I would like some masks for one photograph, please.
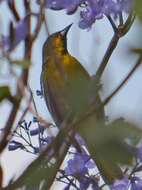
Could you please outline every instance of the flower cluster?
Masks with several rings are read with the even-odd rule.
[[[110,187],[111,189],[112,190],[128,190],[130,186],[130,189],[133,190],[141,190],[142,188],[142,180],[138,177],[134,177],[136,176],[132,177],[133,178],[129,179],[126,177],[125,177],[121,180],[116,180],[114,184]]]
[[[73,158],[69,159],[67,163],[67,165],[64,171],[66,175],[77,179],[79,184],[79,189],[89,189],[87,188],[91,187],[96,190],[99,189],[99,179],[95,172],[94,171],[94,175],[90,175],[89,172],[92,169],[96,169],[96,166],[94,162],[82,146],[82,151],[81,153],[77,152],[70,152],[70,154],[73,154]],[[66,188],[70,186],[68,184],[68,186]]]
[[[8,147],[9,151],[14,151],[20,149],[33,154],[38,155],[44,148],[45,147],[49,144],[50,144],[54,137],[53,136],[49,136],[47,132],[45,127],[39,123],[35,117],[34,116],[33,121],[28,122],[24,120],[21,122],[20,122],[17,130],[13,132],[13,135],[14,139],[12,139],[9,143]]]
[[[56,10],[60,10],[65,9],[67,12],[67,14],[73,14],[79,7],[81,8],[80,12],[80,16],[81,18],[79,23],[79,27],[83,29],[85,29],[91,27],[94,22],[99,19],[103,18],[104,14],[106,16],[111,15],[115,16],[115,18],[122,12],[129,12],[132,8],[132,0],[69,0],[45,0],[45,7],[51,9]]]
[[[64,189],[68,190],[73,186],[77,188],[86,190],[89,188],[96,190],[100,190],[101,180],[101,175],[98,171],[97,166],[91,158],[91,157],[86,150],[84,140],[77,134],[75,137],[81,148],[81,152],[75,151],[71,148],[68,153],[69,155],[69,159],[67,160],[66,167],[62,170],[58,171],[60,172],[59,178],[56,179],[61,182],[64,178],[66,181],[66,185]],[[54,137],[49,135],[45,127],[38,122],[37,118],[33,117],[33,121],[26,122],[25,120],[21,122],[20,121],[18,129],[13,133],[14,138],[9,142],[9,146],[8,147],[9,151],[22,150],[35,155],[39,155],[39,154],[45,147],[51,143]],[[130,186],[132,190],[141,190],[142,188],[142,181],[139,177],[135,176],[136,172],[141,172],[142,164],[141,165],[142,159],[141,160],[142,154],[141,156],[142,149],[142,145],[140,144],[137,148],[133,149],[135,150],[135,157],[137,161],[136,164],[132,170],[131,175],[128,174],[130,173],[125,173],[124,178],[120,180],[116,180],[110,187],[111,190],[127,190]],[[75,181],[79,182],[76,185]]]

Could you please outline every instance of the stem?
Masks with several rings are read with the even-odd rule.
[[[112,26],[112,27],[114,31],[115,34],[116,32],[117,34],[118,30],[113,20],[109,14],[107,17]]]
[[[111,95],[106,98],[102,104],[103,104],[103,106],[107,104],[112,98],[113,96],[117,94],[117,93],[126,83],[136,70],[141,64],[142,58],[142,54],[137,61],[135,65],[127,75],[125,78],[120,84],[111,94]]]
[[[128,32],[132,25],[135,19],[135,15],[134,13],[130,13],[130,14],[127,19],[124,25],[119,25],[117,29],[111,17],[109,16],[107,16],[107,17],[111,24],[114,31],[114,36],[113,36],[111,41],[106,52],[98,69],[96,73],[97,80],[98,79],[100,79],[106,67],[111,56],[117,45],[120,38],[122,37]]]
[[[119,39],[119,36],[115,33],[110,43],[106,52],[100,65],[96,73],[96,77],[99,78],[101,77],[104,71],[111,56],[118,43]]]
[[[119,18],[119,25],[123,25],[123,14],[121,10],[118,14]],[[120,2],[120,0],[117,0],[118,5]]]
[[[32,162],[16,181],[4,188],[1,188],[1,190],[14,190],[23,186],[26,184],[32,183],[29,180],[31,177],[33,180],[34,176],[37,180],[40,176],[40,181],[41,179],[41,175],[44,175],[45,178],[45,172],[46,172],[46,179],[49,184],[47,184],[46,189],[49,189],[51,185],[53,182],[53,177],[55,177],[58,170],[66,154],[69,147],[68,148],[68,143],[63,145],[63,141],[65,137],[64,134],[64,132],[66,132],[68,128],[67,123],[68,123],[68,119],[62,123],[61,129],[56,137],[51,144],[49,144],[47,148],[42,152],[36,160]],[[53,157],[55,157],[57,158],[57,162],[54,167],[50,167],[49,168],[48,163]],[[45,159],[46,157],[46,171],[44,169],[44,174],[41,173],[42,169],[40,171],[39,168],[41,168],[42,164],[44,164]]]
[[[35,113],[38,120],[39,116],[36,105],[33,95],[33,93],[30,87],[29,86],[29,91],[30,91],[33,103],[33,104],[35,111]],[[38,137],[39,146],[41,149],[41,139],[40,141],[41,137],[41,135],[39,132]],[[40,123],[37,119],[38,128],[40,129]]]
[[[8,1],[8,4],[9,8],[11,11],[14,17],[17,22],[20,21],[20,16],[16,8],[15,1]]]
[[[34,33],[32,37],[32,42],[36,40],[40,31],[40,30],[42,26],[42,24],[45,18],[44,17],[44,3],[42,2],[41,1],[40,6],[39,17],[37,17],[37,22],[36,27]]]
[[[23,96],[21,93],[19,88],[17,84],[16,98],[17,96],[18,98],[17,103],[13,104],[13,105],[12,109],[8,118],[5,126],[5,130],[4,134],[1,139],[0,144],[0,153],[4,150],[7,145],[9,141],[8,135],[9,137],[10,133],[10,132],[16,118]],[[30,59],[31,59],[32,43],[31,44],[30,29],[30,18],[29,20],[29,34],[25,40],[25,58]],[[29,69],[23,69],[21,76],[22,77],[20,77],[23,82],[25,88],[26,85],[27,86],[28,77],[29,71]],[[26,14],[28,11],[28,13],[30,12],[30,8],[29,7],[25,7],[27,8],[26,10]],[[28,5],[29,5],[28,1],[27,4]]]

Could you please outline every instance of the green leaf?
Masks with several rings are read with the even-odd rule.
[[[111,124],[107,126],[105,125],[98,125],[94,134],[94,149],[99,157],[101,157],[105,160],[106,160],[113,165],[113,163],[118,163],[125,164],[127,165],[132,163],[132,159],[133,155],[132,151],[131,146],[127,144],[125,140],[129,138],[129,139],[132,138],[133,134],[132,135],[133,131],[129,125],[123,123],[124,122],[119,122],[114,122]]]
[[[136,145],[141,138],[142,136],[142,130],[141,130],[132,124],[128,123],[121,119],[115,121],[108,125],[104,124],[104,122],[102,122],[98,123],[95,117],[95,113],[91,113],[93,114],[88,116],[80,122],[78,127],[78,131],[85,141],[89,152],[90,152],[92,158],[95,162],[102,176],[106,183],[112,183],[115,179],[120,178],[122,177],[122,173],[120,168],[119,166],[120,164],[125,165],[132,165],[133,163],[133,158],[135,155],[135,151],[134,145]]]
[[[139,142],[142,137],[142,130],[137,127],[134,125],[129,123],[122,120],[116,120],[109,125],[107,126],[99,126],[96,131],[95,136],[95,140],[94,142],[97,148],[101,154],[104,158],[110,161],[113,160],[113,162],[118,163],[129,165],[133,164],[132,163],[132,159],[134,155],[133,149],[135,145]]]
[[[111,123],[110,127],[114,128],[112,129],[114,132],[114,129],[116,133],[120,133],[119,134],[122,139],[126,139],[130,141],[129,142],[130,144],[135,146],[141,139],[142,137],[142,130],[133,124],[128,122],[126,122],[123,120],[118,120],[114,121],[113,123]]]
[[[30,67],[31,63],[32,62],[28,59],[25,59],[21,60],[13,60],[12,63],[17,65],[20,66],[25,69]]]
[[[142,1],[140,0],[135,0],[134,8],[138,17],[139,17],[142,22]]]
[[[0,89],[0,102],[4,100],[5,99],[9,99],[11,96],[10,90],[8,86],[1,86]]]
[[[133,48],[132,51],[133,52],[140,55],[142,54],[142,48]]]

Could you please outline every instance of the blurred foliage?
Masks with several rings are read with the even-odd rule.
[[[8,86],[1,86],[0,89],[0,102],[1,102],[5,99],[10,99],[11,97],[11,95],[10,90]]]
[[[140,0],[135,0],[135,4],[134,7],[137,15],[142,22],[142,1]]]
[[[140,48],[133,48],[132,51],[133,52],[140,55],[142,54],[142,49]]]
[[[76,132],[80,134],[85,141],[84,146],[88,147],[87,151],[90,153],[89,157],[95,161],[95,163],[98,167],[100,173],[99,177],[104,176],[108,176],[112,181],[117,178],[122,177],[121,174],[125,174],[121,170],[120,165],[129,165],[128,170],[132,166],[135,156],[136,146],[141,139],[142,135],[142,131],[134,125],[121,119],[108,124],[106,124],[105,115],[101,121],[99,116],[104,114],[104,109],[98,113],[94,112],[89,115],[83,115],[80,122],[76,124]],[[28,190],[43,189],[49,189],[53,183],[57,174],[60,170],[61,163],[67,154],[68,149],[71,144],[75,146],[76,150],[80,153],[78,147],[82,150],[82,144],[79,144],[74,137],[70,135],[72,129],[67,126],[65,131],[62,127],[52,144],[49,138],[44,136],[43,131],[38,120],[37,118],[37,128],[33,129],[28,126],[26,122],[18,128],[20,132],[16,131],[17,138],[21,138],[24,143],[22,143],[16,140],[9,140],[9,151],[20,149],[28,152],[37,155],[37,159],[30,164],[27,168],[15,182],[12,182],[11,189],[21,188],[23,186],[27,186],[24,188]],[[3,148],[4,151],[7,143],[8,143],[7,139],[11,134],[11,130],[17,114],[21,108],[20,106],[23,96],[19,93],[18,80],[21,79],[24,85],[22,86],[23,90],[27,87],[28,81],[28,75],[32,62],[32,55],[33,39],[36,39],[43,23],[47,25],[44,21],[45,17],[42,5],[39,8],[39,12],[33,14],[34,10],[31,9],[30,1],[24,0],[25,11],[25,15],[22,19],[16,8],[16,1],[7,1],[10,10],[15,20],[11,19],[10,23],[9,34],[8,36],[2,36],[3,52],[6,53],[6,58],[11,62],[10,66],[16,65],[21,67],[22,73],[20,77],[17,77],[17,89],[16,96],[18,93],[20,100],[18,104],[14,101],[8,86],[0,86],[0,102],[6,99],[12,101],[13,105],[12,111],[6,126],[5,140]],[[84,109],[86,112],[86,105],[89,103],[94,106],[99,107],[102,103],[97,92],[102,89],[98,80],[88,84],[88,80],[84,79],[80,82],[81,76],[79,73],[75,74],[73,72],[73,79],[72,83],[68,82],[65,95],[60,97],[65,101],[65,98],[68,97],[70,107],[69,111],[74,111],[76,118],[80,112],[84,114]],[[104,57],[104,63],[107,63],[117,45],[117,43],[123,32],[122,28],[118,26],[113,19],[110,14],[109,20],[116,34],[113,43],[110,43]],[[25,52],[22,60],[12,60],[11,53],[20,43],[21,41],[25,41]],[[135,11],[140,20],[142,21],[142,0],[135,0]],[[128,17],[128,21],[126,18],[126,27],[124,33],[125,35],[127,33],[134,20],[132,17]],[[30,23],[33,16],[37,19],[37,24],[33,33],[34,38],[32,35]],[[33,145],[31,137],[37,135],[39,142],[38,146]],[[132,51],[138,54],[142,54],[142,49],[135,48]],[[3,176],[2,169],[0,166],[0,185],[1,187]],[[24,118],[30,107],[30,102],[22,116],[22,120]],[[60,87],[55,95],[57,99],[61,89]],[[82,176],[73,176],[76,182]],[[69,147],[66,149],[62,149],[64,144]],[[51,163],[53,158],[57,161],[53,164]],[[63,179],[68,177],[64,172]],[[120,13],[119,18],[121,23],[122,16]],[[41,95],[40,90],[37,94]],[[82,173],[83,177],[87,174]],[[78,95],[75,91],[79,91]],[[138,170],[142,171],[142,167]],[[58,82],[56,79],[55,84]],[[63,109],[63,103],[61,105]],[[108,180],[105,181],[107,184]]]
[[[2,187],[3,177],[3,171],[1,165],[0,167],[0,187]]]
[[[113,122],[111,124],[105,125],[102,122],[98,123],[95,120],[94,114],[88,117],[86,117],[82,124],[80,126],[79,132],[85,140],[89,151],[92,157],[95,161],[95,162],[101,166],[100,172],[105,178],[107,173],[108,180],[109,184],[111,180],[117,176],[117,177],[121,175],[119,170],[117,166],[117,164],[128,165],[132,165],[133,163],[133,159],[135,156],[135,145],[138,143],[142,136],[142,131],[134,125],[126,122],[120,119]],[[109,176],[110,172],[112,174]]]
[[[24,69],[29,68],[31,65],[31,61],[27,59],[22,59],[24,60],[13,60],[12,63],[13,64],[17,65],[23,68]]]

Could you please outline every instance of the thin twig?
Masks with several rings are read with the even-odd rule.
[[[33,175],[37,173],[38,176],[38,173],[36,172],[36,168],[40,168],[39,167],[43,162],[43,161],[46,156],[46,163],[48,163],[51,159],[52,158],[58,156],[57,162],[54,167],[48,167],[48,164],[47,166],[47,170],[49,173],[47,177],[48,178],[51,180],[47,180],[49,184],[46,185],[49,186],[45,189],[48,189],[53,182],[53,178],[55,177],[58,170],[61,164],[64,157],[65,154],[66,156],[66,151],[69,149],[68,144],[64,143],[64,146],[62,146],[62,145],[64,138],[61,137],[63,137],[63,133],[68,131],[67,122],[69,121],[65,120],[62,124],[61,129],[56,137],[53,141],[39,156],[35,161],[31,163],[28,167],[16,181],[12,184],[11,184],[6,187],[1,189],[2,190],[14,190],[17,188],[24,186],[26,181],[27,180]],[[34,173],[33,171],[34,168]],[[62,148],[62,152],[61,150]]]
[[[127,75],[125,78],[115,90],[103,101],[102,106],[105,106],[117,93],[126,83],[127,81],[128,83],[128,81],[133,74],[136,70],[141,64],[142,60],[142,55],[141,55],[134,66],[131,70]]]
[[[48,27],[47,18],[46,20],[45,14],[44,12],[44,22],[46,31],[49,37],[50,33]]]
[[[112,17],[108,17],[109,20],[113,28],[114,32],[114,34],[110,43],[105,54],[99,67],[96,73],[97,80],[98,79],[100,79],[107,65],[110,58],[118,43],[119,39],[125,35],[129,30],[133,23],[135,19],[135,15],[132,11],[128,17],[124,25],[119,25],[117,29],[116,29],[114,24],[111,18]]]
[[[119,20],[119,25],[123,25],[124,24],[123,15],[122,11],[121,10],[118,14]],[[118,5],[120,2],[120,0],[117,0]]]
[[[29,85],[28,87],[32,98],[34,109],[35,109],[36,117],[36,118],[40,117],[39,116],[36,105],[33,95],[33,93]],[[41,135],[39,132],[38,139],[40,149],[41,147],[41,139],[40,141],[41,137]],[[37,120],[38,127],[40,130],[40,122]]]
[[[9,141],[8,137],[10,133],[11,129],[13,125],[19,109],[20,105],[21,102],[23,97],[17,85],[16,97],[18,97],[17,102],[14,104],[13,105],[12,109],[10,113],[5,126],[5,130],[0,142],[0,153],[2,152],[7,145]],[[30,35],[30,18],[29,21],[28,30],[29,28],[29,34],[25,40],[25,58],[31,59],[29,58],[31,58],[31,54],[32,46]],[[30,69],[23,69],[21,76],[21,80],[23,81],[24,87],[27,85],[29,70]],[[29,2],[25,0],[26,6],[27,4],[26,14],[26,16],[28,11],[28,13],[30,12],[29,3]]]
[[[32,37],[32,41],[35,41],[36,40],[40,30],[43,22],[44,20],[44,2],[41,1],[40,3],[40,7],[39,16],[38,15],[37,19],[38,17],[36,27],[34,33]]]
[[[20,16],[16,8],[15,1],[8,1],[8,5],[14,17],[17,22],[20,21]]]
[[[101,77],[104,71],[104,69],[105,69],[110,58],[118,43],[119,39],[119,37],[117,33],[115,33],[114,36],[113,36],[111,41],[104,56],[102,61],[96,73],[96,77],[99,78]]]
[[[118,29],[115,24],[113,20],[109,14],[107,17],[109,21],[110,22],[112,27],[114,31],[114,33],[117,33],[118,31]]]
[[[127,19],[124,25],[124,27],[122,35],[123,36],[129,31],[131,27],[135,20],[136,16],[136,14],[135,13],[131,13]]]

